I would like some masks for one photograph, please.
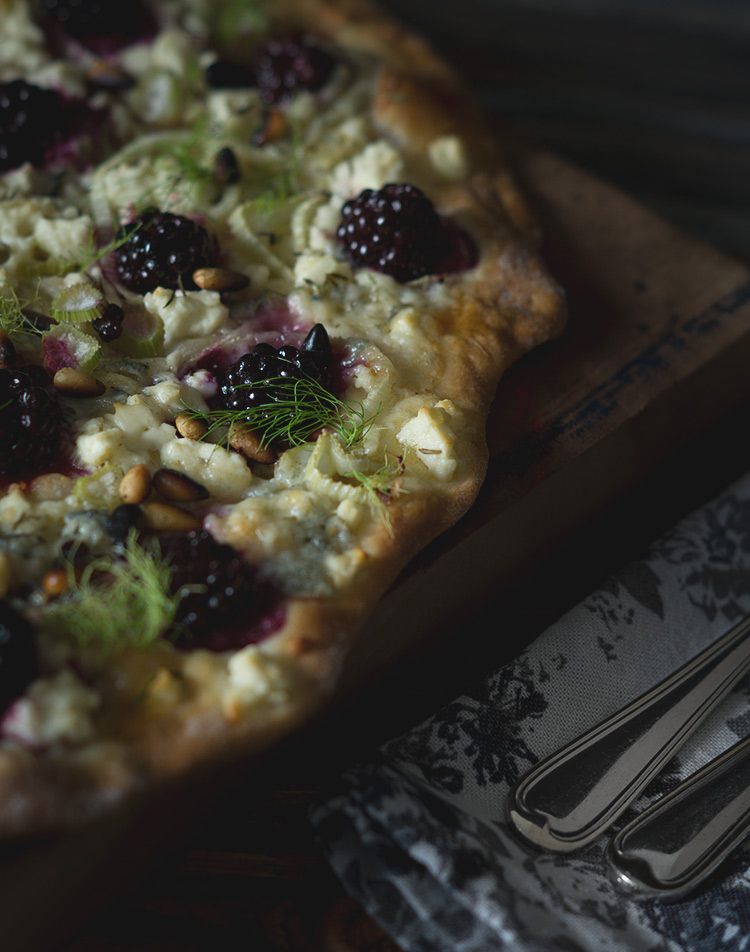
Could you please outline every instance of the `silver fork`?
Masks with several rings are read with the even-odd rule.
[[[750,621],[748,617],[672,675],[607,720],[535,766],[511,793],[510,817],[519,832],[534,845],[553,851],[572,851],[595,840],[624,812],[706,717],[750,669]]]

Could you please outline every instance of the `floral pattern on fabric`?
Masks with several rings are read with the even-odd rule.
[[[310,814],[323,851],[346,887],[407,952],[653,952],[706,952],[747,950],[750,931],[750,844],[741,846],[695,895],[675,903],[633,899],[617,886],[606,859],[607,836],[572,854],[546,854],[523,843],[507,818],[509,790],[534,763],[664,678],[750,611],[750,475],[684,521],[545,632],[520,658],[492,673],[485,682],[403,736],[388,742],[373,760],[347,773]],[[622,824],[710,758],[728,748],[750,728],[749,685],[739,685],[615,826]]]

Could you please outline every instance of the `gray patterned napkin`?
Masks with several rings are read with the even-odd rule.
[[[494,672],[475,691],[460,697],[419,726],[382,747],[372,760],[346,773],[310,814],[322,851],[346,888],[407,952],[556,952],[745,950],[750,947],[750,848],[742,845],[697,893],[679,902],[635,901],[622,893],[611,876],[604,856],[607,836],[571,855],[544,854],[526,846],[513,832],[506,813],[509,789],[534,763],[660,681],[750,611],[750,473],[716,499],[686,519],[547,630],[518,659]],[[750,731],[750,689],[744,681],[653,783],[617,826]]]

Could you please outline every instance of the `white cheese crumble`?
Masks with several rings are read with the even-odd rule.
[[[175,430],[173,426],[165,422],[157,403],[143,394],[134,394],[123,404],[116,404],[113,414],[87,421],[82,427],[76,445],[77,456],[84,466],[94,468],[109,464],[119,466],[124,472],[140,462],[145,462],[153,470],[159,466],[162,447],[175,437]]]
[[[170,289],[158,288],[144,296],[144,304],[147,311],[163,322],[165,335],[164,348],[168,353],[178,343],[188,339],[206,337],[214,334],[227,324],[228,309],[222,302],[219,292],[205,291],[190,291],[176,294]]]
[[[449,400],[444,400],[430,406],[422,406],[414,417],[401,427],[397,437],[431,473],[440,480],[449,480],[453,475],[457,466],[457,460],[455,455],[456,425],[462,418],[461,411]]]
[[[377,189],[390,182],[403,181],[404,173],[404,159],[395,147],[384,141],[378,141],[367,145],[357,154],[339,164],[332,172],[330,178],[330,188],[340,201],[357,195],[366,188]]]
[[[7,82],[40,68],[47,62],[46,44],[44,33],[34,21],[30,9],[19,3],[13,3],[10,9],[2,8],[2,29],[0,33],[0,80]]]
[[[290,687],[288,675],[281,663],[265,652],[261,646],[249,645],[234,654],[228,661],[228,683],[223,693],[222,704],[225,714],[229,720],[236,720],[245,715],[255,706],[260,703],[279,704],[285,702],[289,696]]]
[[[101,697],[96,691],[84,684],[76,674],[66,667],[50,677],[39,679],[31,685],[26,695],[17,700],[9,709],[2,721],[2,731],[5,737],[31,747],[53,744],[80,744],[90,740],[95,736],[93,716],[101,703]]]
[[[252,471],[240,454],[229,451],[223,446],[206,442],[175,439],[163,445],[160,452],[161,462],[163,466],[183,473],[206,488],[212,498],[219,502],[233,502],[247,493],[253,485],[254,479]]]
[[[464,142],[458,136],[449,135],[435,138],[428,147],[428,156],[435,170],[443,177],[450,180],[460,180],[466,178],[469,172],[469,165]]]

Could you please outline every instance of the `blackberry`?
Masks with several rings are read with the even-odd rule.
[[[225,408],[234,411],[254,411],[289,399],[289,389],[270,382],[277,377],[296,380],[309,377],[330,391],[331,385],[330,374],[331,356],[330,341],[323,325],[317,324],[312,328],[299,349],[291,345],[286,345],[276,348],[267,343],[257,343],[252,351],[244,355],[225,372],[221,387],[221,398]]]
[[[377,190],[366,189],[356,198],[345,203],[342,209],[337,237],[349,262],[355,267],[366,267],[390,275],[402,283],[436,272],[438,263],[445,253],[445,237],[441,220],[429,198],[417,186],[390,183]]]
[[[12,170],[27,162],[35,166],[43,166],[49,149],[68,133],[67,110],[61,96],[54,90],[39,87],[19,79],[0,84],[0,171]]]
[[[57,323],[47,315],[25,308],[22,312],[22,329],[34,334],[43,334]]]
[[[269,105],[282,105],[288,102],[294,93],[302,91],[318,91],[326,84],[337,62],[314,38],[306,34],[294,33],[270,39],[259,51],[256,66],[256,83],[262,100]]]
[[[172,566],[172,593],[176,594],[182,587],[195,586],[195,591],[187,591],[179,602],[176,619],[178,641],[192,641],[203,632],[217,628],[236,620],[250,610],[256,591],[256,584],[251,566],[232,547],[218,542],[207,531],[196,530],[188,532],[161,533],[158,537],[159,550]]]
[[[196,269],[212,265],[214,260],[213,242],[207,230],[189,218],[149,207],[118,233],[118,240],[128,236],[114,253],[117,272],[122,283],[131,290],[144,294],[160,286],[173,289],[195,290],[196,286],[191,276]]]
[[[37,675],[38,669],[32,629],[28,621],[4,601],[0,601],[0,712],[4,711],[13,700],[21,695],[29,684]]]
[[[46,371],[40,365],[32,365],[10,368],[0,368],[0,467],[0,476],[14,477],[22,473],[32,474],[53,459],[59,439],[62,416],[60,407]]]
[[[124,317],[124,312],[122,308],[115,304],[108,304],[100,317],[95,319],[91,322],[93,328],[101,340],[106,343],[116,340],[121,336]]]
[[[65,33],[86,45],[100,46],[103,42],[106,48],[115,49],[133,42],[137,38],[153,29],[152,16],[141,2],[134,0],[126,4],[105,0],[39,0],[40,11],[61,26]]]

